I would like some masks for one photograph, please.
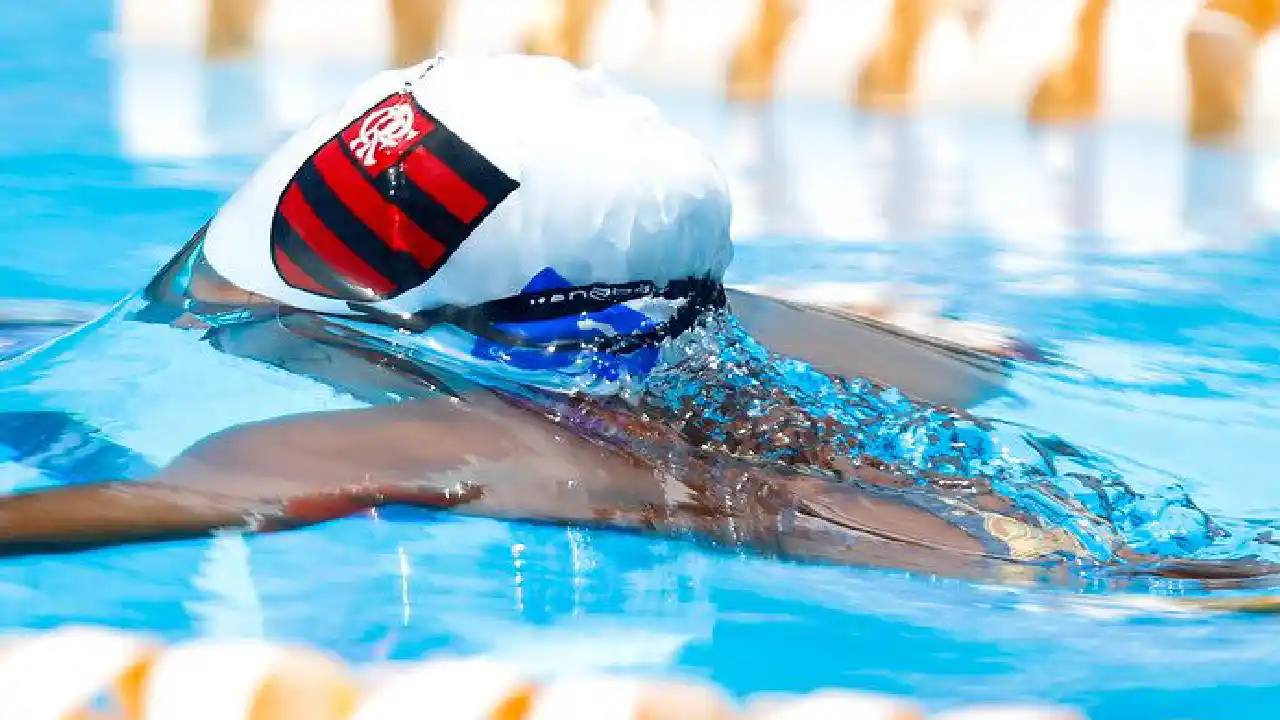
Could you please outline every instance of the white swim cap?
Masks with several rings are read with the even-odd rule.
[[[725,181],[706,149],[665,121],[651,102],[619,90],[596,71],[581,71],[557,59],[502,55],[494,58],[439,57],[412,68],[381,73],[362,85],[342,107],[315,120],[271,156],[213,218],[205,233],[204,254],[213,269],[233,284],[290,306],[328,314],[357,315],[370,309],[392,315],[412,314],[444,307],[465,308],[553,287],[609,285],[666,287],[670,282],[700,279],[718,284],[732,257],[729,199]],[[614,291],[594,289],[600,298]],[[539,302],[555,301],[544,292]]]

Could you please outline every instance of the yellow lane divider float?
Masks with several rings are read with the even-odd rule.
[[[506,663],[480,659],[447,659],[389,665],[362,673],[321,652],[252,640],[202,640],[169,647],[140,635],[88,627],[65,627],[51,632],[18,637],[0,643],[0,716],[8,720],[450,720],[842,720],[925,720],[926,713],[908,700],[866,693],[825,691],[805,696],[760,696],[740,707],[721,689],[703,682],[644,679],[607,675],[538,679]],[[994,706],[959,709],[933,716],[937,720],[1083,720],[1071,708]]]

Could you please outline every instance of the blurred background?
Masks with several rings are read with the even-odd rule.
[[[996,235],[1017,257],[994,253],[980,270],[1050,289],[1094,282],[1069,271],[1039,278],[1081,248],[1063,240],[1088,236],[1090,248],[1129,258],[1245,245],[1280,219],[1280,167],[1271,151],[1280,146],[1280,43],[1266,39],[1278,12],[1272,0],[1037,0],[667,0],[127,0],[79,2],[51,0],[5,17],[0,149],[5,163],[37,162],[50,178],[64,161],[86,176],[130,170],[158,189],[210,193],[210,201],[174,231],[181,235],[282,138],[378,69],[417,61],[436,52],[528,51],[561,55],[584,65],[601,65],[657,99],[668,113],[712,145],[730,177],[737,200],[735,230],[740,239],[791,236],[863,244],[891,237],[899,243],[964,234]],[[147,251],[155,233],[107,232],[82,225],[70,232],[94,232],[101,252],[90,264],[121,269],[95,298],[105,300],[141,280],[125,259]],[[57,284],[60,263],[36,255],[35,280]],[[115,210],[137,210],[157,229],[153,208],[126,204]],[[31,218],[33,208],[13,201],[6,212]],[[84,293],[85,280],[73,276],[69,289]],[[129,238],[129,248],[113,247],[112,237]]]
[[[1016,339],[1045,361],[1018,363],[976,413],[1051,431],[1114,465],[1140,490],[1179,486],[1228,527],[1269,528],[1280,523],[1272,448],[1280,446],[1280,108],[1279,0],[119,0],[0,0],[0,298],[109,304],[138,287],[200,226],[277,143],[374,72],[444,52],[541,52],[610,70],[711,146],[735,194],[733,283],[809,292],[932,334],[984,329],[983,349]],[[81,620],[183,635],[255,633],[319,643],[353,659],[412,657],[437,648],[499,653],[555,665],[672,667],[713,677],[737,692],[810,689],[832,683],[915,695],[934,705],[977,700],[1054,699],[1081,705],[1097,717],[1267,716],[1279,698],[1280,636],[1264,621],[1173,616],[1076,599],[844,569],[801,568],[613,535],[456,519],[429,525],[350,523],[278,537],[0,566],[0,616],[8,626],[41,627]],[[786,647],[787,662],[752,662],[756,650]],[[0,486],[22,486],[23,476],[0,461]],[[127,403],[98,408],[106,425]],[[1225,544],[1222,555],[1259,549]]]
[[[910,303],[906,282],[923,273],[933,289],[915,295],[967,295],[969,287],[1005,282],[1052,295],[1099,284],[1122,269],[1072,260],[1082,251],[1130,260],[1244,247],[1280,220],[1280,43],[1267,38],[1278,12],[1272,0],[842,0],[120,0],[48,0],[36,8],[13,5],[1,30],[7,60],[0,67],[0,160],[16,195],[4,210],[14,231],[35,222],[34,235],[93,233],[74,263],[116,270],[87,279],[52,254],[57,243],[0,262],[21,275],[7,284],[108,300],[133,286],[281,139],[378,69],[419,61],[435,52],[539,51],[606,68],[659,101],[667,112],[712,146],[730,177],[736,198],[735,231],[741,242],[787,236],[812,239],[813,268],[831,268],[823,248],[886,277],[859,278],[864,302]],[[69,211],[98,197],[83,188],[56,198],[22,171],[34,167],[50,183],[72,171],[140,199],[111,205],[110,219],[93,207],[96,223],[78,223]],[[872,253],[869,246],[892,237],[896,248],[960,235],[1000,241],[989,253],[959,252],[957,268],[919,251]],[[775,278],[747,251],[738,265],[746,280],[792,283],[801,267]],[[40,203],[56,204],[61,225],[43,225]],[[195,204],[163,202],[166,192],[205,198]],[[170,225],[156,212],[184,214]],[[129,216],[151,231],[134,233]],[[141,182],[111,183],[124,173]]]

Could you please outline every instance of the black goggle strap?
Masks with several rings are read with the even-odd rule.
[[[624,353],[679,335],[689,329],[705,311],[724,307],[726,301],[723,286],[710,278],[689,278],[670,282],[663,289],[647,281],[619,284],[603,283],[515,295],[468,307],[449,306],[411,314],[390,312],[365,303],[348,303],[350,308],[373,321],[408,332],[421,333],[438,324],[451,324],[474,335],[509,346],[553,351],[586,349]],[[531,340],[520,334],[505,332],[495,324],[548,320],[601,311],[625,302],[643,298],[658,298],[686,301],[669,319],[650,329],[635,333],[591,339],[544,342]]]

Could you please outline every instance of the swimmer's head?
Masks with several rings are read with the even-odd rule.
[[[382,73],[361,86],[342,108],[319,118],[280,148],[214,217],[206,231],[204,254],[215,271],[237,286],[288,306],[444,338],[436,326],[460,327],[473,346],[451,348],[477,364],[497,363],[503,372],[581,366],[584,351],[620,357],[687,326],[696,312],[724,301],[719,284],[732,257],[729,198],[724,179],[706,149],[666,121],[651,102],[618,89],[600,74],[549,58],[506,56],[480,59],[441,57],[413,68]]]

